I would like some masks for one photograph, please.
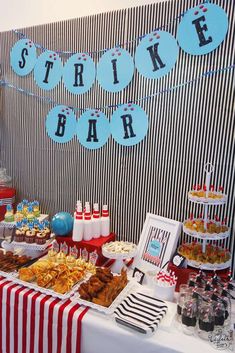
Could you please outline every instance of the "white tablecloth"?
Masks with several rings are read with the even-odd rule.
[[[82,332],[81,353],[177,353],[213,353],[218,352],[206,341],[194,336],[189,336],[183,333],[180,326],[173,317],[176,311],[176,304],[172,303],[168,303],[168,312],[155,334],[150,337],[145,337],[145,335],[127,329],[117,325],[113,318],[98,312],[90,309],[84,317],[82,323]],[[235,305],[233,308],[233,316],[235,313]]]

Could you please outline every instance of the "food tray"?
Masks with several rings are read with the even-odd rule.
[[[197,268],[203,270],[220,270],[229,268],[231,265],[231,259],[228,261],[224,263],[214,263],[216,264],[208,263],[203,263],[192,260],[187,260],[186,258],[187,262],[187,265],[191,267]]]
[[[6,244],[6,242],[4,242],[2,243],[2,247],[7,246],[8,250],[10,245],[13,248],[21,248],[28,249],[34,251],[42,251],[46,249],[52,242],[55,238],[55,234],[52,233],[50,237],[51,238],[47,240],[45,244],[41,244],[41,245],[34,243],[30,244],[25,242],[19,242],[13,241],[10,243]]]
[[[3,276],[8,278],[13,282],[28,288],[33,289],[46,295],[50,295],[50,296],[64,300],[69,298],[73,295],[75,291],[77,291],[81,283],[88,280],[89,279],[91,275],[90,273],[86,273],[84,277],[73,286],[71,290],[64,294],[61,294],[57,292],[52,289],[50,289],[38,286],[35,282],[27,282],[19,279],[18,277],[19,275],[17,271],[13,271],[15,272],[8,273],[4,273],[4,275]],[[41,257],[34,261],[33,262],[33,263],[39,260],[47,259],[47,255],[42,257]],[[24,265],[24,267],[28,267],[30,267],[31,263],[27,266],[27,264]],[[4,271],[0,271],[0,276],[1,274]]]
[[[213,240],[219,240],[224,239],[230,236],[230,227],[226,232],[220,233],[202,233],[188,229],[183,223],[183,231],[184,233],[196,238],[200,239]]]
[[[226,203],[227,201],[227,195],[223,195],[225,196],[221,199],[206,198],[194,196],[191,195],[189,191],[188,194],[188,200],[195,203],[207,205],[221,205]]]
[[[110,315],[114,313],[114,311],[117,307],[123,300],[133,289],[136,284],[135,280],[131,279],[128,279],[128,282],[124,289],[122,290],[109,307],[106,307],[81,299],[79,293],[75,290],[73,296],[70,298],[72,302],[73,301],[85,306],[87,306],[98,311],[103,313],[107,315]]]
[[[23,281],[18,278],[18,273],[14,274],[10,274],[12,275],[8,277],[13,281],[11,282],[13,282],[28,288],[33,289],[46,295],[50,295],[50,296],[58,298],[63,300],[65,299],[69,299],[75,292],[79,287],[82,282],[86,279],[86,275],[83,279],[73,286],[73,288],[68,292],[64,294],[59,294],[61,293],[56,292],[52,289],[49,289],[38,286],[36,283],[27,282]]]

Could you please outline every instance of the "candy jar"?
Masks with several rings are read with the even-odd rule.
[[[181,316],[182,318],[182,324],[183,332],[189,335],[191,335],[194,333],[197,321],[197,301],[193,298],[192,298],[184,301],[182,308]]]
[[[214,331],[215,323],[215,319],[213,305],[211,301],[209,302],[201,302],[198,312],[199,325],[198,332],[199,337],[203,339],[208,339],[208,334]]]

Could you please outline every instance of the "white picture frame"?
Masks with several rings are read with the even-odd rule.
[[[171,260],[172,256],[176,250],[177,244],[182,227],[182,223],[177,221],[156,215],[155,214],[147,213],[146,219],[141,234],[138,246],[137,254],[134,259],[132,267],[134,268],[136,267],[145,271],[150,271],[159,270],[164,267],[167,262]]]

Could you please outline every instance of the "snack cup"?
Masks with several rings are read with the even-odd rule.
[[[153,288],[153,285],[155,281],[154,282],[154,277],[155,277],[157,272],[155,271],[147,271],[145,274],[144,281],[144,285],[145,283],[148,287]]]
[[[174,295],[176,284],[171,286],[166,286],[158,284],[156,281],[153,281],[153,285],[152,283],[153,289],[153,296],[159,299],[165,300],[168,301],[173,301],[174,297]]]

